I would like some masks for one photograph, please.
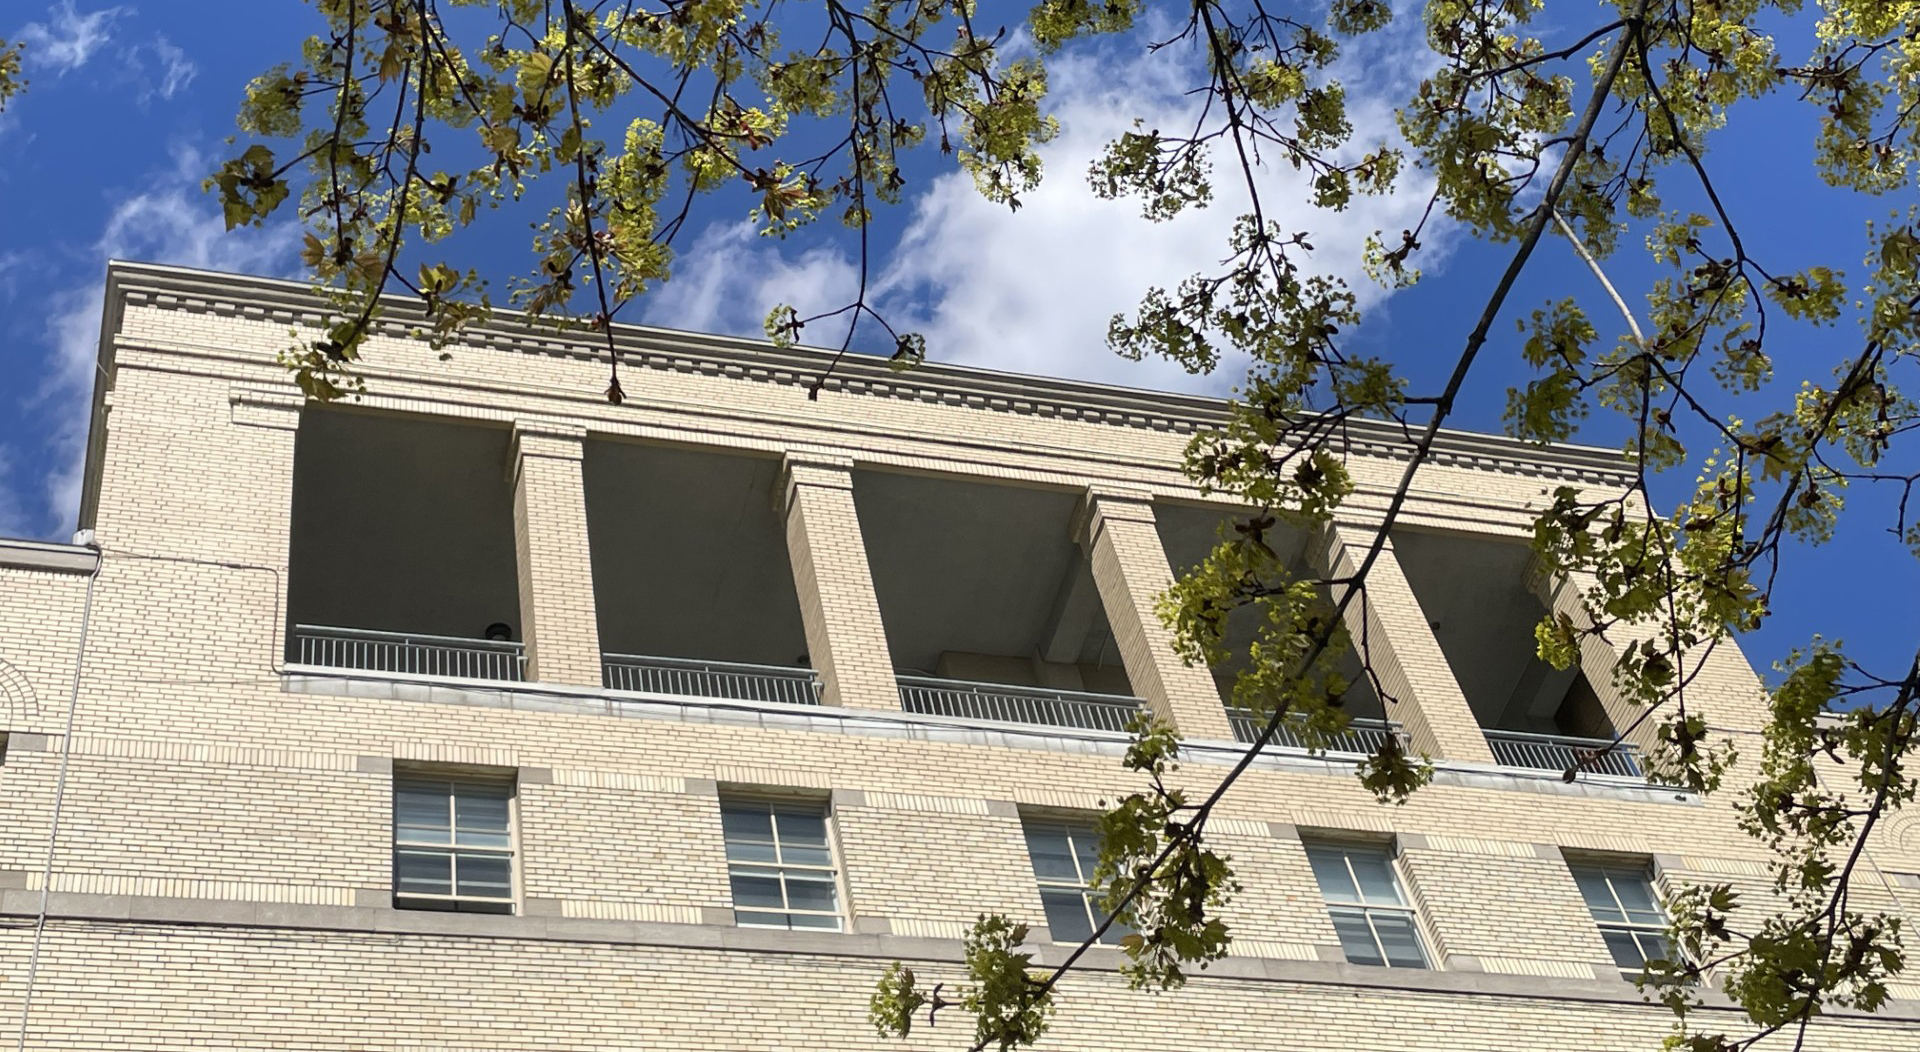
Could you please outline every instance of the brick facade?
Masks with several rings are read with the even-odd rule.
[[[101,554],[66,546],[0,545],[0,1033],[17,1028],[43,895],[47,910],[25,1040],[27,1049],[955,1049],[970,1041],[951,1012],[904,1044],[877,1039],[865,1019],[866,996],[885,961],[903,958],[936,982],[962,975],[958,933],[984,910],[1044,923],[1021,818],[1083,814],[1131,789],[1116,735],[902,713],[847,473],[858,468],[962,476],[1080,493],[1090,512],[1082,544],[1135,689],[1194,741],[1176,778],[1195,794],[1212,788],[1240,756],[1205,674],[1179,664],[1146,604],[1169,577],[1152,521],[1155,500],[1203,501],[1178,470],[1187,435],[1218,409],[1205,402],[931,367],[907,374],[845,363],[815,402],[804,394],[824,356],[690,334],[626,330],[629,403],[609,407],[592,347],[499,321],[441,357],[397,331],[370,341],[366,408],[515,428],[515,525],[530,683],[467,682],[287,666],[285,636],[293,450],[300,409],[273,354],[319,310],[298,286],[145,266],[115,266],[103,350],[108,371],[83,515]],[[1278,751],[1256,760],[1220,808],[1215,832],[1241,880],[1232,953],[1175,995],[1135,994],[1100,966],[1070,983],[1048,1049],[1507,1048],[1653,1049],[1668,1021],[1614,974],[1565,859],[1646,862],[1662,881],[1728,880],[1763,891],[1765,850],[1738,830],[1726,802],[1618,781],[1497,768],[1390,554],[1370,581],[1365,623],[1387,649],[1416,746],[1436,758],[1435,781],[1402,807],[1378,807],[1340,761]],[[596,435],[787,458],[778,501],[823,706],[779,706],[601,690],[578,444]],[[421,767],[515,777],[513,914],[432,913],[392,908],[392,777]],[[719,800],[734,793],[796,793],[830,805],[843,932],[772,931],[735,925]],[[1560,484],[1620,487],[1627,475],[1600,454],[1460,436],[1420,473],[1407,524],[1514,539]],[[1300,839],[1331,834],[1391,843],[1437,968],[1411,972],[1345,964]],[[1881,1018],[1835,1018],[1814,1028],[1809,1048],[1902,1051],[1920,1040],[1920,986],[1906,984]],[[1690,697],[1722,731],[1751,734],[1765,712],[1756,677],[1726,645]],[[1920,828],[1897,821],[1874,851],[1879,899],[1920,917]],[[1389,438],[1358,428],[1350,451],[1356,524],[1377,511],[1404,468]],[[95,590],[75,708],[68,709],[87,588]],[[50,868],[47,833],[64,759],[62,815]],[[1337,568],[1354,549],[1343,527],[1321,553]],[[1043,943],[1038,960],[1059,962],[1070,947]]]

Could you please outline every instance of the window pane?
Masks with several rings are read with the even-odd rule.
[[[464,847],[507,849],[511,846],[510,834],[503,832],[483,832],[464,829],[455,831],[455,843]]]
[[[443,895],[451,894],[451,856],[446,853],[403,851],[395,853],[395,891],[400,894]]]
[[[737,925],[746,926],[779,927],[783,928],[790,927],[789,916],[784,913],[737,911],[735,917]]]
[[[448,787],[444,785],[423,785],[416,783],[397,783],[395,787],[395,826],[426,827],[447,827],[449,823],[449,804]]]
[[[1594,919],[1603,922],[1619,922],[1625,919],[1615,903],[1607,881],[1603,873],[1595,867],[1576,866],[1570,867],[1585,901]]]
[[[736,872],[731,875],[732,894],[736,907],[747,908],[783,908],[785,904],[781,894],[780,881],[774,877],[743,874]]]
[[[1357,891],[1346,869],[1344,852],[1333,848],[1310,846],[1306,850],[1324,899],[1330,902],[1359,902]]]
[[[806,847],[795,847],[784,842],[781,846],[782,862],[791,865],[827,867],[831,865],[831,854],[826,848]]]
[[[1671,961],[1676,959],[1673,944],[1662,932],[1639,931],[1634,934],[1642,956],[1648,960],[1664,960]]]
[[[1360,892],[1365,902],[1375,905],[1402,905],[1401,900],[1391,868],[1391,864],[1384,855],[1354,851],[1347,854],[1354,874],[1358,879]]]
[[[1079,884],[1081,880],[1067,835],[1063,832],[1052,830],[1037,830],[1029,829],[1027,835],[1027,842],[1035,873],[1041,881],[1055,881],[1073,884]]]
[[[836,931],[840,930],[840,919],[836,916],[810,915],[796,915],[790,917],[791,927],[798,929],[803,928]]]
[[[1626,918],[1630,923],[1665,925],[1665,919],[1654,898],[1650,881],[1642,874],[1616,872],[1611,874],[1614,890],[1626,910]]]
[[[1056,942],[1077,943],[1083,941],[1092,934],[1093,928],[1088,916],[1083,893],[1078,891],[1050,890],[1043,889],[1041,893],[1049,928]]]
[[[1627,931],[1602,929],[1602,933],[1615,963],[1624,971],[1638,973],[1646,960],[1633,933]]]
[[[402,825],[395,828],[396,840],[411,843],[438,844],[443,845],[452,844],[452,833],[446,826],[430,826]]]
[[[776,814],[779,838],[783,846],[804,846],[824,849],[827,844],[826,821],[824,814],[782,811]]]
[[[464,831],[504,834],[508,831],[509,798],[504,789],[462,786],[458,789],[455,799],[456,826]]]
[[[1075,856],[1083,879],[1090,881],[1098,865],[1098,837],[1091,829],[1075,832],[1071,838]]]
[[[1667,923],[1667,919],[1661,910],[1656,906],[1651,909],[1629,909],[1626,915],[1626,922],[1634,924],[1664,928]]]
[[[729,861],[742,862],[775,863],[777,859],[775,846],[770,842],[756,842],[729,840],[726,844],[726,854]]]
[[[1349,908],[1333,908],[1330,913],[1348,963],[1367,965],[1382,965],[1386,963],[1378,951],[1363,911]]]
[[[1123,921],[1116,920],[1107,928],[1100,941],[1104,944],[1117,944],[1126,936],[1134,933],[1134,929]],[[1106,918],[1106,911],[1103,906],[1102,897],[1099,893],[1089,892],[1082,895],[1086,910],[1095,923]]]
[[[751,840],[771,843],[773,839],[771,814],[763,809],[728,807],[722,810],[723,828],[727,840]]]
[[[1389,964],[1396,967],[1425,968],[1426,962],[1418,934],[1411,917],[1405,914],[1377,911],[1372,911],[1369,915]]]
[[[507,858],[500,856],[463,854],[459,856],[457,869],[458,881],[457,894],[465,896],[496,898],[506,898],[511,896],[510,864]]]
[[[787,883],[788,906],[793,909],[828,911],[837,911],[837,898],[834,882],[827,880],[790,879]]]

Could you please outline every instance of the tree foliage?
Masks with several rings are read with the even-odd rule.
[[[4,111],[10,99],[26,87],[28,83],[21,77],[21,61],[24,45],[18,42],[11,43],[0,37],[0,113]]]
[[[865,234],[878,209],[902,201],[910,152],[950,153],[987,198],[1017,210],[1042,176],[1040,148],[1058,131],[1046,97],[1048,59],[1087,40],[1132,35],[1193,80],[1200,104],[1190,127],[1132,129],[1112,142],[1087,175],[1096,194],[1138,202],[1145,223],[1215,204],[1224,179],[1247,201],[1214,268],[1144,295],[1106,334],[1117,352],[1212,371],[1229,352],[1252,360],[1229,422],[1189,448],[1192,479],[1253,509],[1162,606],[1189,661],[1243,666],[1234,699],[1266,719],[1256,750],[1285,723],[1317,742],[1343,728],[1342,626],[1407,499],[1407,487],[1483,357],[1509,353],[1532,377],[1507,393],[1507,431],[1530,442],[1564,441],[1603,416],[1642,475],[1634,493],[1560,489],[1534,526],[1542,571],[1583,583],[1580,615],[1549,615],[1536,633],[1540,655],[1565,668],[1597,637],[1620,655],[1613,682],[1658,729],[1657,777],[1700,791],[1718,790],[1735,756],[1687,696],[1714,649],[1764,621],[1781,559],[1834,538],[1850,489],[1891,486],[1899,498],[1893,530],[1920,552],[1898,451],[1920,417],[1899,383],[1920,350],[1920,227],[1911,198],[1920,138],[1920,1],[1670,0],[1429,0],[1419,12],[1378,0],[1316,2],[1040,0],[1011,31],[964,0],[881,0],[801,6],[726,0],[313,0],[326,29],[251,85],[239,119],[246,138],[210,181],[233,227],[295,209],[308,227],[304,261],[336,307],[323,332],[287,349],[286,364],[311,398],[335,399],[364,383],[354,367],[389,287],[424,298],[427,338],[445,341],[488,309],[480,274],[430,256],[494,209],[540,207],[529,272],[512,283],[511,303],[608,336],[611,401],[623,398],[611,320],[672,272],[674,243],[699,201],[738,211],[769,237],[837,221],[860,238],[862,286],[850,304],[774,307],[767,335],[784,343],[831,319],[909,365],[930,350],[867,303]],[[1782,907],[1751,923],[1731,887],[1692,888],[1673,902],[1675,942],[1688,951],[1647,978],[1678,1015],[1675,1048],[1736,1049],[1839,1005],[1876,1008],[1904,963],[1897,920],[1853,905],[1848,881],[1873,828],[1915,795],[1916,667],[1875,674],[1818,641],[1781,671],[1753,782],[1738,801],[1748,831],[1775,848]],[[1432,223],[1466,230],[1511,254],[1440,385],[1415,390],[1402,363],[1353,352],[1342,338],[1363,320],[1357,291],[1313,270],[1313,239],[1280,224],[1262,194],[1280,165],[1307,173],[1314,207],[1339,211],[1365,195],[1424,193],[1423,219],[1364,248],[1373,278],[1393,288],[1417,282]],[[1206,841],[1207,818],[1245,763],[1202,798],[1172,779],[1179,745],[1165,728],[1142,727],[1127,761],[1144,786],[1104,816],[1100,880],[1112,913],[1136,931],[1125,944],[1135,985],[1172,986],[1225,951],[1233,873]],[[1864,231],[1862,261],[1756,255],[1723,202],[1708,148],[1759,106],[1796,102],[1817,112],[1816,166],[1835,191],[1890,198],[1890,214]],[[975,1048],[1025,1047],[1044,1030],[1064,967],[1035,972],[1017,924],[987,917],[967,943],[968,986],[950,1003],[895,967],[874,997],[875,1025],[904,1035],[917,1013],[959,1004],[977,1023]],[[1343,424],[1359,416],[1403,424],[1414,453],[1372,542],[1345,577],[1296,576],[1265,539],[1273,530],[1325,528],[1352,492],[1337,451]],[[1426,49],[1391,134],[1357,132],[1339,73],[1343,50],[1415,19]],[[1590,269],[1609,307],[1556,298],[1521,318],[1512,348],[1496,333],[1520,273],[1541,251],[1571,252]],[[1360,768],[1364,785],[1385,800],[1416,793],[1429,767],[1391,742]],[[1757,415],[1743,408],[1777,388],[1773,365],[1786,345],[1819,347],[1831,369]],[[1752,1019],[1749,1033],[1699,1032],[1687,1012],[1709,970]],[[1648,479],[1666,471],[1698,474],[1686,499],[1656,508]],[[1636,310],[1616,283],[1627,259],[1660,270]],[[1250,650],[1230,654],[1225,624],[1246,609],[1260,627]]]

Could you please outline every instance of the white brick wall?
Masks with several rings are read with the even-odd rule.
[[[286,691],[280,672],[294,418],[274,355],[288,321],[176,309],[139,301],[125,307],[96,505],[103,559],[54,876],[60,917],[48,926],[28,1048],[526,1049],[962,1048],[961,1020],[950,1014],[903,1046],[878,1041],[864,1022],[866,994],[885,957],[904,952],[934,977],[956,977],[954,933],[985,909],[1043,920],[1014,805],[1090,809],[1136,787],[1111,755],[860,734],[450,704],[423,688],[404,696]],[[1621,985],[1567,978],[1604,955],[1566,869],[1536,844],[1686,858],[1662,871],[1709,876],[1766,862],[1724,803],[1469,780],[1427,787],[1401,808],[1379,808],[1338,765],[1253,768],[1220,807],[1218,840],[1246,889],[1229,911],[1238,940],[1230,960],[1177,996],[1145,997],[1097,973],[1071,983],[1049,1048],[1653,1048],[1667,1023]],[[849,465],[950,472],[1153,498],[1200,499],[1178,473],[1183,433],[831,388],[812,403],[800,385],[699,367],[665,340],[627,378],[627,405],[597,401],[602,365],[566,355],[459,346],[445,362],[423,345],[379,336],[367,348],[372,408],[524,424],[517,502],[524,618],[542,678],[587,687],[598,683],[590,568],[573,435],[591,432],[796,455],[787,520],[811,654],[835,702],[881,718],[899,707],[845,474]],[[521,903],[580,926],[572,942],[546,937],[543,917],[401,919],[442,928],[398,931],[393,912],[365,905],[389,884],[389,758],[544,769],[518,789]],[[17,918],[37,901],[83,578],[0,568],[0,656],[33,698],[0,712],[15,743],[0,771],[0,907]],[[824,944],[699,924],[729,907],[715,782],[838,789],[834,820],[856,932]],[[1336,942],[1292,825],[1406,836],[1405,873],[1433,931],[1460,966],[1426,976],[1388,975],[1314,959]],[[1150,518],[1112,514],[1090,542],[1097,582],[1135,683],[1191,737],[1228,738],[1218,706],[1169,652],[1145,603],[1166,578]],[[1561,479],[1508,463],[1462,462],[1422,468],[1409,521],[1514,538]],[[1399,610],[1380,607],[1422,746],[1445,758],[1488,759],[1443,660]],[[1689,696],[1727,727],[1753,729],[1762,712],[1753,675],[1729,645]],[[1902,1023],[1828,1023],[1816,1047],[1910,1049],[1920,1011],[1906,1004]],[[0,1019],[15,1020],[29,932],[0,920]],[[1404,465],[1361,450],[1352,456],[1356,516],[1378,507]],[[1890,871],[1920,872],[1920,834],[1891,842],[1875,858]],[[1189,761],[1175,779],[1197,797],[1227,768]]]

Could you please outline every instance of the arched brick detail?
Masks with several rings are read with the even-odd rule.
[[[31,683],[21,671],[3,658],[0,658],[0,725],[5,725],[14,720],[34,716],[37,712],[36,696]]]
[[[1887,838],[1891,845],[1904,852],[1920,858],[1920,815],[1912,814],[1898,814],[1887,819]]]

